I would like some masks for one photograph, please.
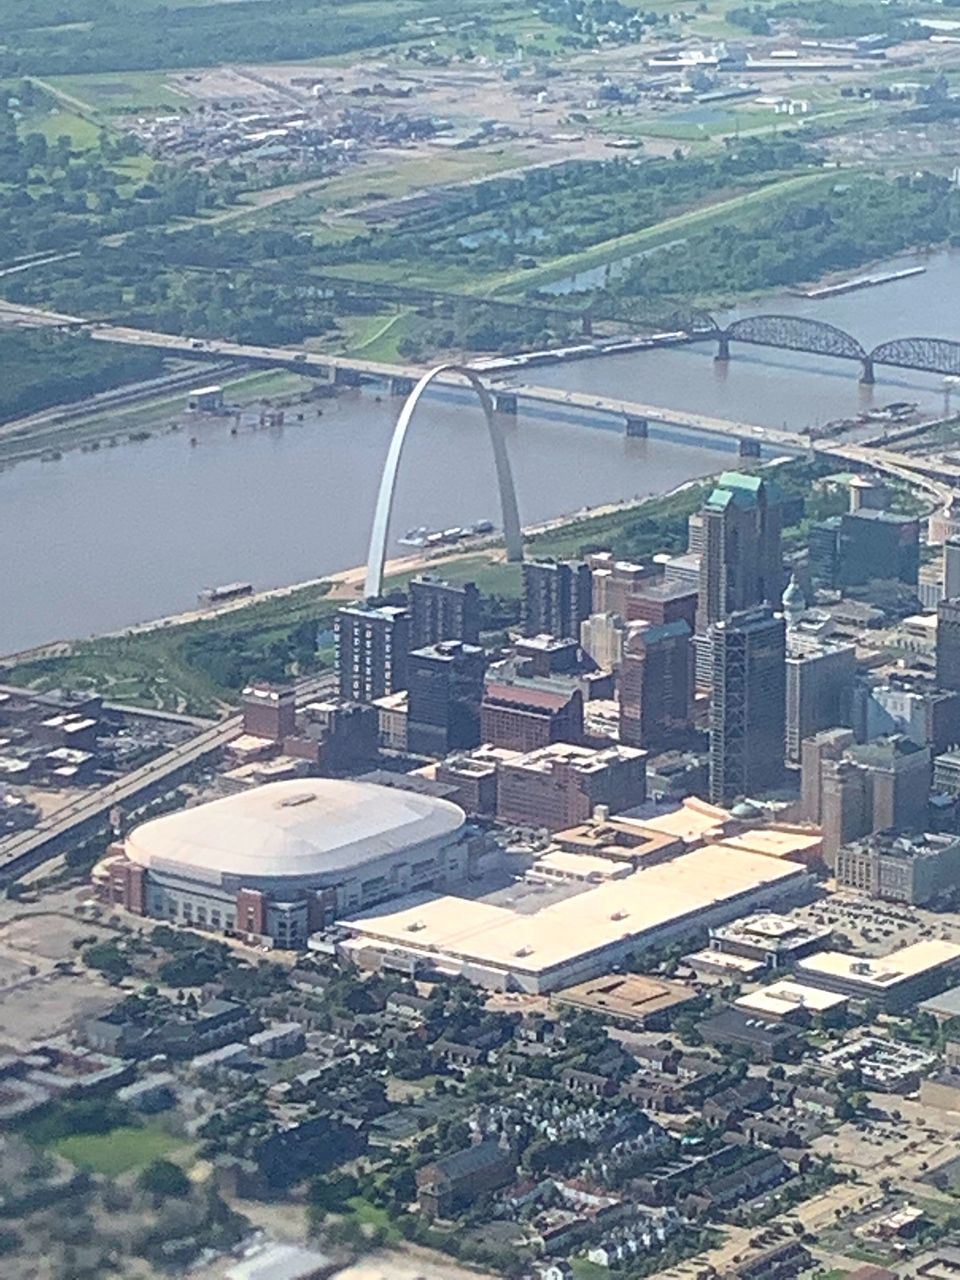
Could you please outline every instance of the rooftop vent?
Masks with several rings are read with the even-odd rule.
[[[308,792],[294,794],[283,798],[278,801],[276,807],[284,808],[300,806],[315,800],[315,794]]]

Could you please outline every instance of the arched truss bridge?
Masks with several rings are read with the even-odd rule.
[[[960,376],[960,341],[935,337],[906,337],[884,342],[870,350],[865,349],[856,338],[842,329],[822,321],[796,315],[763,314],[735,320],[724,329],[715,323],[708,329],[701,314],[696,323],[685,326],[691,337],[712,339],[718,343],[718,359],[729,359],[731,342],[757,345],[857,361],[861,364],[863,382],[874,382],[874,365],[899,367],[948,376]]]

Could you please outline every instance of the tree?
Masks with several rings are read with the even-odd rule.
[[[180,1166],[166,1159],[157,1159],[145,1168],[139,1176],[138,1182],[141,1189],[159,1199],[183,1198],[188,1195],[191,1187],[189,1179]]]

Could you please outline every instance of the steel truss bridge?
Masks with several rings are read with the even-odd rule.
[[[736,320],[725,328],[709,323],[711,317],[699,316],[687,331],[693,340],[714,340],[718,343],[717,359],[729,360],[731,343],[742,343],[857,361],[861,367],[861,381],[871,385],[875,380],[875,365],[890,366],[949,376],[960,376],[960,341],[937,337],[904,337],[882,343],[867,351],[853,335],[826,322],[800,316],[763,314]]]
[[[731,342],[856,361],[861,367],[861,383],[872,384],[875,380],[875,366],[883,365],[960,378],[960,341],[938,337],[907,337],[886,341],[868,351],[852,334],[826,322],[798,315],[762,314],[739,319],[722,328],[708,312],[689,308],[662,319],[632,316],[595,300],[581,307],[539,295],[512,298],[461,294],[409,283],[358,280],[350,277],[309,270],[294,273],[280,268],[258,268],[258,278],[291,287],[300,295],[320,299],[349,295],[376,302],[449,311],[464,304],[482,306],[504,315],[533,314],[548,320],[563,320],[589,337],[597,323],[604,322],[638,326],[644,330],[685,335],[688,341],[717,341],[717,360],[729,361]],[[247,264],[238,261],[213,267],[197,263],[181,263],[182,270],[221,277]]]

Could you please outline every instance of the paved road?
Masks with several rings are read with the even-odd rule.
[[[0,323],[83,325],[94,339],[156,347],[181,354],[222,357],[267,365],[280,365],[334,379],[338,369],[379,378],[418,378],[426,371],[421,366],[393,364],[276,347],[198,339],[138,329],[128,326],[92,323],[83,318],[0,301]],[[531,384],[502,389],[524,401],[569,406],[628,417],[639,417],[741,439],[747,439],[795,451],[808,446],[796,433],[608,397],[599,397]],[[960,466],[938,459],[921,459],[878,446],[819,441],[812,447],[841,461],[860,461],[926,488],[939,502],[947,499],[954,485],[960,485]],[[456,386],[460,381],[453,375],[444,380]]]
[[[188,766],[221,749],[242,733],[242,715],[233,714],[119,780],[68,802],[41,820],[36,827],[0,842],[0,879],[15,879],[17,875],[43,861],[44,846],[54,846],[80,826],[107,816],[113,807],[135,800],[141,793]],[[326,674],[298,682],[298,697],[302,701],[333,690],[336,677]],[[54,847],[50,855],[61,850]],[[21,862],[22,868],[14,869]]]
[[[38,434],[42,428],[55,428],[99,412],[131,405],[143,400],[153,400],[166,394],[190,389],[195,385],[210,381],[211,375],[229,373],[234,368],[230,362],[224,361],[216,364],[178,370],[144,382],[129,384],[92,395],[82,400],[60,405],[0,424],[0,438],[23,436],[25,447],[36,442],[39,447],[42,443],[42,434]]]
[[[404,365],[283,348],[214,340],[205,340],[139,329],[129,326],[92,323],[83,318],[0,302],[0,318],[27,324],[83,324],[93,339],[155,347],[180,354],[215,356],[266,364],[281,365],[334,378],[338,369],[383,379],[398,378],[418,379],[426,370],[422,366]],[[525,400],[584,408],[626,416],[636,416],[740,437],[746,435],[796,449],[804,444],[792,433],[608,397],[603,398],[534,385],[518,385],[503,389]],[[455,374],[443,380],[453,385],[461,384]]]

